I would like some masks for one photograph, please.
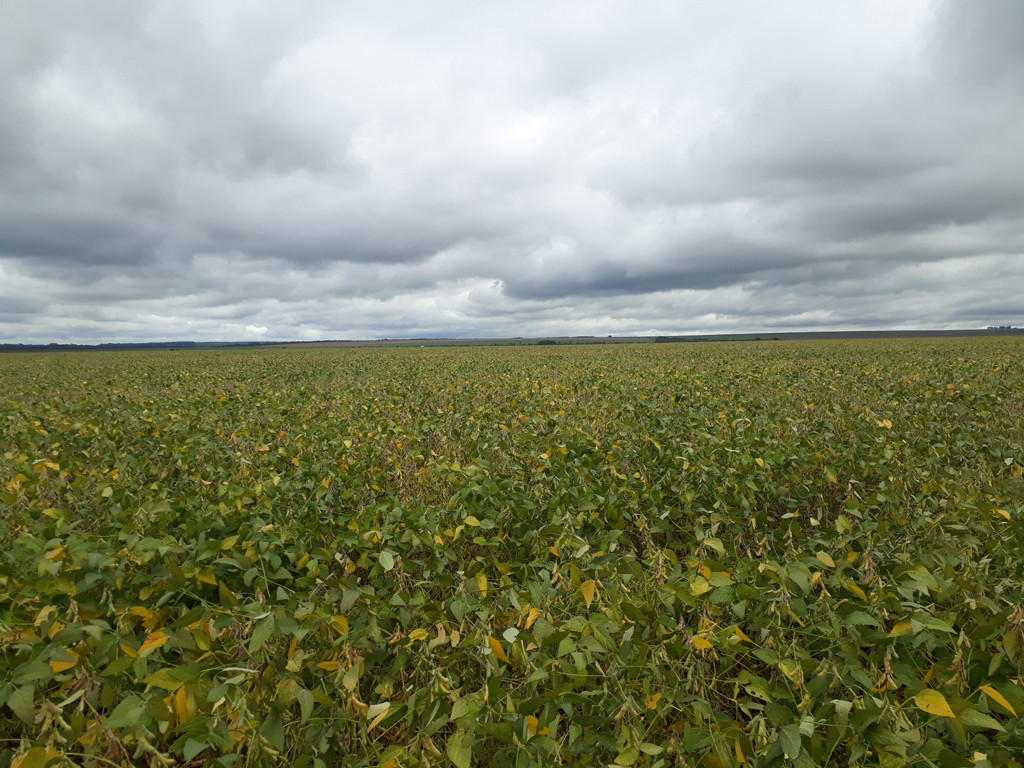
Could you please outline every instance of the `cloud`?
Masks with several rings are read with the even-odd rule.
[[[291,6],[258,2],[239,6],[167,1],[95,3],[43,1],[0,8],[0,341],[123,341],[140,339],[323,338],[739,331],[784,328],[956,327],[1024,324],[1024,191],[1015,172],[1024,162],[1024,55],[1015,38],[1024,10],[1015,2],[867,3],[849,8],[794,0],[771,7],[645,2],[635,5],[527,2],[508,9],[454,1],[400,9],[311,0]]]

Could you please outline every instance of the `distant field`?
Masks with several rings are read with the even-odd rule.
[[[0,363],[0,766],[89,765],[490,766],[971,766],[1024,765],[1024,337],[446,348],[311,348],[9,354]]]
[[[806,341],[938,338],[991,337],[1024,337],[1024,329],[1013,328],[1002,330],[969,329],[965,330],[916,330],[912,331],[890,330],[874,331],[772,332],[729,334],[702,334],[671,336],[587,336],[523,338],[454,338],[350,340],[293,342],[274,344],[283,347],[386,347],[395,346],[422,347],[445,346],[504,346],[622,344],[662,342],[712,342],[735,341]]]

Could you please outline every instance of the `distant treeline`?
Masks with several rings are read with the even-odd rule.
[[[168,348],[172,349],[183,348],[194,348],[198,346],[195,341],[178,341],[174,342],[139,342],[117,343],[103,343],[91,345],[51,343],[47,344],[22,344],[0,343],[0,352],[25,351],[91,350],[110,350],[151,349]]]
[[[713,335],[711,336],[656,336],[654,339],[655,343],[696,342],[727,341],[745,340],[750,341],[757,341],[770,340],[775,341],[782,339],[778,336],[753,336],[745,335],[740,337],[732,336]]]

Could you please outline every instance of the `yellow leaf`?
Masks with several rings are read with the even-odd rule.
[[[1006,509],[998,508],[992,511],[999,516],[1008,521],[1010,521],[1011,517],[1010,513]]]
[[[695,596],[699,596],[711,590],[712,586],[704,579],[700,579],[690,584],[692,594]]]
[[[464,520],[465,524],[472,527],[476,527],[480,526],[480,521],[476,517],[472,515],[468,515]]]
[[[182,686],[174,693],[174,704],[176,716],[179,724],[187,722],[192,717],[192,712],[189,706],[188,695],[184,686]]]
[[[361,701],[352,693],[349,697],[348,702],[352,708],[356,713],[365,715],[370,707]]]
[[[152,649],[158,648],[164,645],[168,641],[168,637],[164,632],[159,631],[149,634],[139,650],[140,655]]]
[[[68,660],[50,660],[49,663],[53,671],[57,673],[73,668],[78,663],[79,659],[76,653],[70,650],[65,652],[72,658]]]
[[[49,747],[34,747],[24,753],[13,758],[10,764],[12,768],[27,768],[46,765],[49,761],[61,756],[60,752]]]
[[[537,729],[539,725],[538,719],[534,716],[527,716],[527,730],[530,735],[536,735]]]
[[[413,641],[424,640],[429,636],[426,630],[421,628],[418,628],[410,632],[408,637]]]
[[[702,545],[706,546],[714,550],[720,554],[725,554],[725,548],[720,538],[708,538],[703,540]]]
[[[349,625],[347,617],[343,616],[335,616],[331,618],[330,623],[340,634],[344,636],[348,634],[349,630]]]
[[[486,597],[488,589],[488,581],[486,576],[481,570],[475,574],[475,580],[480,592],[483,597]]]
[[[531,607],[524,624],[524,629],[529,630],[540,616],[543,615],[541,611],[535,607]]]
[[[656,710],[658,703],[662,697],[662,693],[658,693],[647,696],[645,700],[645,705],[648,710]]]
[[[754,641],[747,635],[737,626],[734,626],[734,631],[737,637],[746,642],[753,643]]]
[[[1016,718],[1017,714],[1015,710],[1008,700],[998,691],[991,686],[985,685],[979,689],[982,691],[989,697],[1009,712]]]
[[[932,689],[924,689],[915,696],[915,702],[918,708],[929,714],[955,719],[955,715],[944,696],[939,692]]]
[[[744,764],[747,762],[744,754],[741,748],[740,741],[737,739],[734,744],[734,748],[737,760],[740,764]]]
[[[336,661],[332,661],[318,662],[317,667],[325,671],[331,672],[336,671],[339,667],[339,662],[335,660]]]
[[[210,568],[195,574],[198,581],[216,586],[217,582],[215,577],[213,574],[213,569]]]
[[[856,595],[862,599],[862,600],[867,601],[867,596],[861,587],[853,583],[844,581],[843,586],[848,590]]]
[[[835,563],[832,557],[826,553],[822,552],[818,552],[815,557],[821,562],[827,566],[831,568],[835,568]]]
[[[596,590],[596,582],[593,580],[589,580],[580,585],[580,591],[588,608],[589,608],[594,599]]]
[[[540,728],[538,719],[534,716],[527,716],[527,730],[531,737],[537,735],[548,735],[552,732],[549,727]]]
[[[130,658],[134,660],[138,658],[139,652],[130,646],[125,643],[119,643],[119,646],[124,653]]]
[[[703,637],[696,636],[691,638],[691,644],[696,648],[700,650],[706,650],[712,648],[713,644]]]
[[[34,621],[34,626],[38,627],[39,626],[46,621],[50,614],[55,612],[56,610],[55,606],[51,605],[47,605],[39,611]]]
[[[507,664],[509,660],[499,641],[491,636],[487,636],[487,642],[488,646],[495,657]]]
[[[913,631],[913,625],[911,619],[904,619],[896,623],[889,634],[890,637],[897,637],[909,633]]]
[[[558,550],[557,546],[549,546],[549,552],[556,557],[560,556]]]
[[[765,463],[763,459],[759,457],[754,459],[756,463],[757,463],[759,467],[763,468],[765,467]]]
[[[801,684],[803,675],[802,670],[798,663],[794,661],[784,659],[779,662],[779,668],[788,679],[797,684]]]

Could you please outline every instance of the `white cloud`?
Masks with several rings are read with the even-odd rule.
[[[867,2],[854,7],[804,1],[761,4],[527,2],[511,7],[449,2],[401,8],[308,0],[297,5],[182,2],[70,4],[45,1],[0,7],[0,333],[0,340],[112,340],[712,332],[785,328],[936,327],[1024,323],[1024,196],[1015,172],[1024,160],[1024,54],[1008,32],[1024,15],[1013,2]]]

